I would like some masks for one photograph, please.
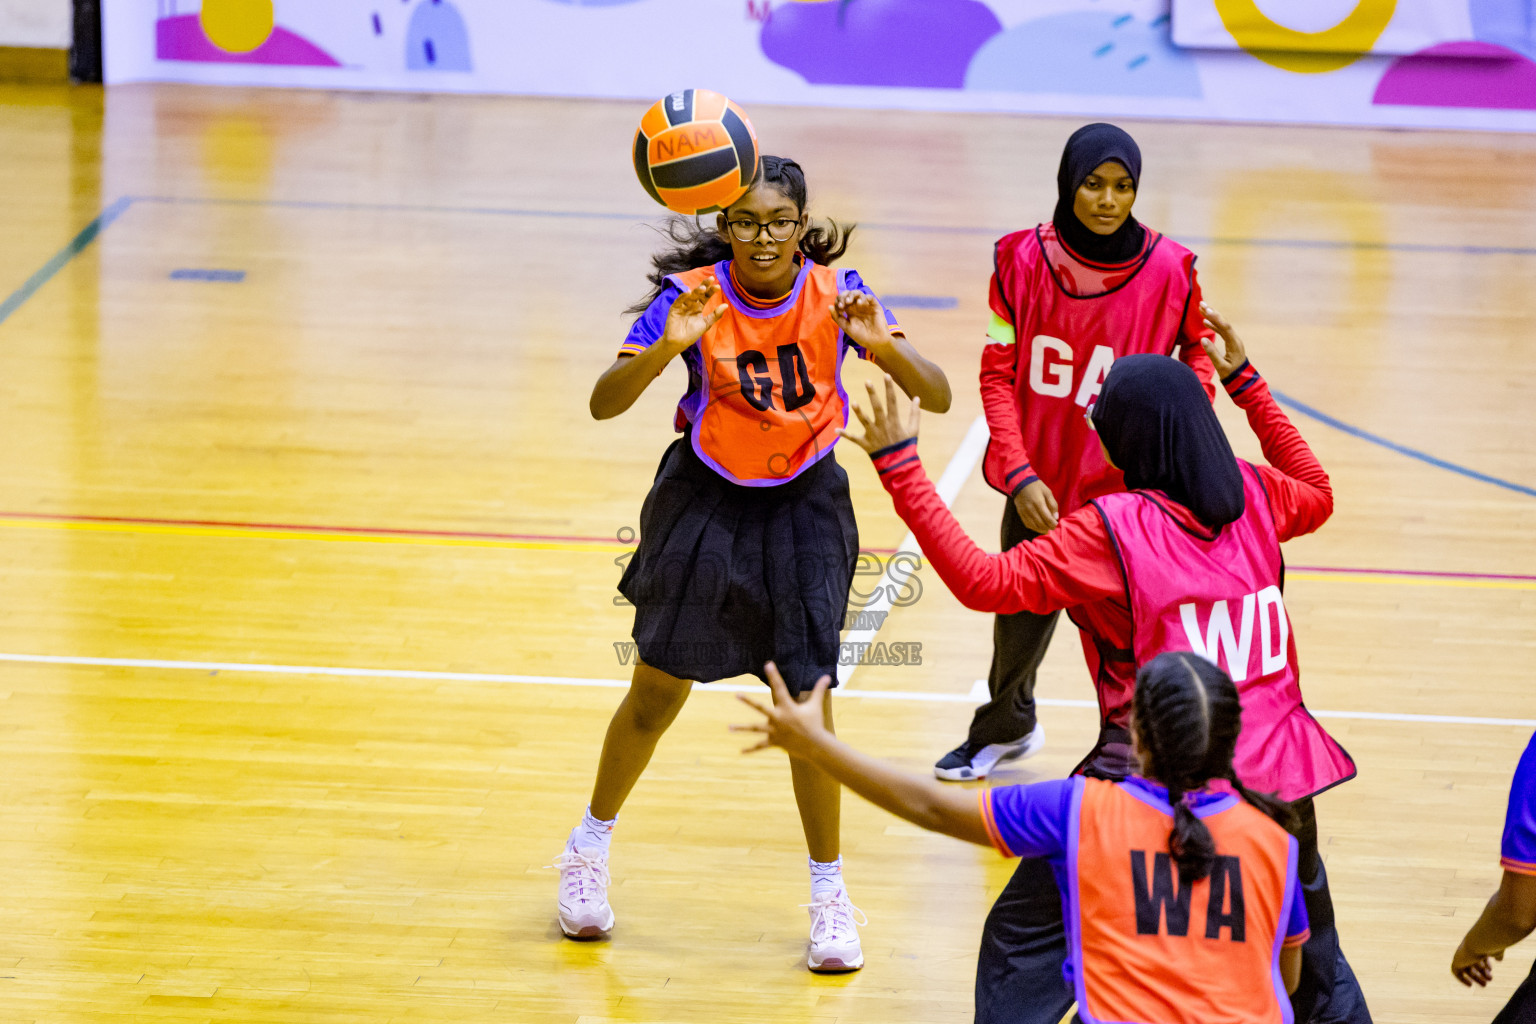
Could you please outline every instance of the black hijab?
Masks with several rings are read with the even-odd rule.
[[[1192,368],[1169,356],[1135,353],[1115,360],[1092,412],[1093,425],[1115,465],[1123,471],[1128,489],[1158,489],[1191,511],[1202,524],[1215,528],[1237,520],[1244,512],[1244,488],[1241,470],[1205,391]]]
[[[1090,173],[1102,163],[1112,160],[1120,163],[1131,177],[1134,187],[1139,189],[1142,156],[1135,141],[1122,129],[1108,123],[1095,123],[1078,128],[1066,142],[1057,176],[1058,200],[1052,219],[1058,235],[1074,253],[1092,262],[1107,264],[1123,263],[1133,259],[1142,249],[1145,230],[1132,215],[1111,235],[1099,235],[1078,219],[1073,209],[1075,193]]]

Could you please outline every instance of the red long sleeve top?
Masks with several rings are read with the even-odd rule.
[[[987,554],[971,540],[938,495],[918,459],[914,440],[874,453],[875,466],[902,519],[909,525],[925,556],[947,586],[968,608],[991,613],[1045,612],[1107,602],[1125,609],[1127,598],[1120,565],[1104,521],[1094,508],[1085,506],[1063,517],[1055,530],[1000,554]],[[1266,488],[1280,542],[1320,528],[1332,513],[1333,501],[1330,480],[1303,438],[1274,400],[1265,381],[1248,362],[1221,382],[1236,405],[1244,410],[1269,464],[1256,466]],[[1092,630],[1116,648],[1131,648],[1130,616],[1102,608],[1092,616]],[[1170,501],[1167,506],[1194,530],[1205,530],[1184,507]]]

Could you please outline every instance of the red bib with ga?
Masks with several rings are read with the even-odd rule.
[[[1137,667],[1168,651],[1193,651],[1226,670],[1236,684],[1242,704],[1242,726],[1233,763],[1245,786],[1292,801],[1317,793],[1354,776],[1354,761],[1308,712],[1302,702],[1296,648],[1283,598],[1283,561],[1266,491],[1254,467],[1241,460],[1245,505],[1243,516],[1207,537],[1192,532],[1165,508],[1166,496],[1154,491],[1122,492],[1093,500],[1109,528],[1123,567],[1133,623],[1133,655]]]
[[[692,425],[691,444],[701,460],[728,480],[746,486],[772,486],[791,480],[830,452],[848,418],[848,404],[838,371],[849,342],[828,314],[849,272],[804,262],[788,297],[766,310],[753,307],[738,296],[731,281],[728,261],[669,276],[685,293],[712,275],[721,287],[709,309],[724,303],[728,312],[696,342],[703,381],[684,412]]]
[[[1104,268],[1079,259],[1058,240],[1054,226],[1047,224],[1006,236],[997,243],[994,260],[997,283],[1015,331],[1015,394],[1022,413],[1023,442],[1033,471],[1053,493],[1064,516],[1095,496],[1124,490],[1123,475],[1108,464],[1084,419],[1085,408],[1098,394],[1114,359],[1133,353],[1174,354],[1193,289],[1194,254],[1148,227],[1145,247],[1136,261]],[[989,452],[983,465],[986,482],[1006,495],[1018,482],[1004,479],[1010,467],[998,464]]]
[[[1069,819],[1067,924],[1076,962],[1074,983],[1080,1016],[1086,1024],[1291,1024],[1292,1012],[1277,965],[1290,915],[1297,850],[1296,840],[1258,810],[1230,795],[1195,811],[1213,835],[1217,856],[1211,875],[1188,886],[1181,883],[1167,846],[1174,815],[1168,805],[1145,792],[1102,780],[1084,779],[1074,797],[1078,803]]]

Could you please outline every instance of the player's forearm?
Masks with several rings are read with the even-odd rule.
[[[1484,908],[1478,920],[1463,939],[1462,946],[1471,956],[1484,956],[1499,952],[1521,941],[1536,930],[1536,877],[1521,875],[1506,871],[1500,887]]]
[[[920,398],[922,407],[926,410],[942,413],[950,408],[952,397],[950,386],[942,369],[924,357],[904,337],[894,336],[890,343],[871,354],[879,367],[890,374],[907,395]]]
[[[658,342],[635,355],[620,357],[600,376],[593,389],[589,402],[589,409],[594,419],[602,420],[616,416],[630,408],[671,359],[672,355]]]
[[[1267,384],[1250,362],[1246,362],[1222,380],[1223,386],[1235,404],[1245,412],[1251,429],[1259,441],[1265,460],[1299,486],[1297,498],[1299,503],[1295,516],[1287,516],[1287,523],[1277,523],[1282,541],[1316,529],[1332,515],[1333,496],[1329,477],[1299,431],[1274,399]]]
[[[986,455],[989,472],[988,482],[1006,493],[1015,494],[1033,475],[1029,454],[1023,440],[1022,413],[1017,392],[1013,345],[988,344],[982,352],[979,388],[990,437]]]
[[[968,790],[943,787],[932,779],[908,774],[857,750],[830,734],[823,733],[804,756],[842,784],[868,801],[927,830],[938,832],[981,845],[991,845],[974,793]]]
[[[874,465],[900,516],[912,531],[926,559],[957,599],[973,610],[1011,614],[1026,609],[1019,596],[1010,590],[1002,569],[1002,555],[990,555],[978,547],[956,520],[916,458],[915,438],[913,443],[872,454]]]
[[[1280,966],[1283,983],[1288,994],[1293,994],[1299,986],[1302,966],[1302,950],[1300,946],[1283,948],[1280,957]]]

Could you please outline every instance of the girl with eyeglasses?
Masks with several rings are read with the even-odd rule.
[[[804,173],[793,160],[764,155],[751,189],[717,217],[713,230],[678,220],[668,229],[673,245],[653,257],[652,293],[630,311],[639,313],[614,363],[598,379],[589,403],[593,417],[604,420],[626,411],[674,357],[682,357],[690,379],[673,421],[682,436],[666,450],[640,516],[640,541],[618,587],[637,609],[633,631],[638,656],[630,689],[609,724],[589,805],[560,858],[559,918],[563,932],[574,939],[606,936],[615,922],[608,900],[608,848],[617,813],[694,685],[748,673],[763,677],[764,663],[777,659],[792,698],[838,668],[840,632],[859,548],[846,474],[831,453],[850,407],[838,373],[846,352],[870,359],[927,408],[943,413],[951,401],[944,372],[917,353],[857,271],[829,266],[846,252],[851,230],[809,221]],[[809,969],[824,972],[857,970],[863,963],[855,917],[841,874],[838,784],[818,769],[795,758],[790,771],[811,860]]]

